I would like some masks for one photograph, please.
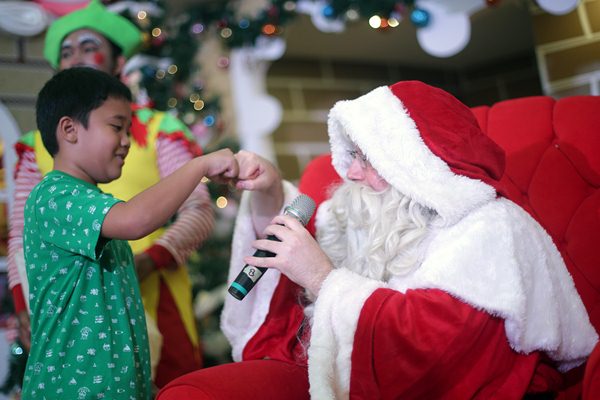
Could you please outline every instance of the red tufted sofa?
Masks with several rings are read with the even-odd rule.
[[[575,96],[557,100],[543,95],[502,101],[491,106],[480,106],[472,109],[482,129],[506,151],[506,170],[503,178],[505,185],[510,191],[509,197],[529,212],[549,233],[558,247],[573,278],[595,328],[600,332],[600,96]],[[328,154],[315,159],[307,166],[300,183],[300,190],[315,199],[318,205],[324,199],[328,185],[315,185],[315,180],[326,182],[336,182],[340,179],[332,168]],[[584,392],[584,400],[600,399],[600,345],[597,345],[586,372]],[[566,377],[566,390],[560,394],[559,399],[580,399],[583,367],[570,372]],[[308,228],[313,229],[311,220]]]

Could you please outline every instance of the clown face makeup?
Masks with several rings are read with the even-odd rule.
[[[114,75],[118,73],[118,63],[114,59],[112,46],[108,40],[101,35],[91,30],[85,29],[81,29],[73,32],[65,37],[61,45],[59,70],[62,70],[74,67],[90,67]]]

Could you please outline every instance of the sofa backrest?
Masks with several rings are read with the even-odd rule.
[[[490,107],[475,107],[473,111],[482,129],[506,151],[506,169],[504,179],[514,189],[510,197],[534,216],[553,238],[573,278],[595,328],[600,330],[600,96],[576,96],[556,100],[550,97],[541,96],[508,100],[497,103]]]

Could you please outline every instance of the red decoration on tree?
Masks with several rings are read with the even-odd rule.
[[[486,4],[489,6],[494,7],[492,6],[496,6],[502,1],[500,0],[486,0]]]

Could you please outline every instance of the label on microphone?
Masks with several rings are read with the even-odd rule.
[[[256,267],[248,265],[243,270],[244,273],[254,282],[255,282],[261,277],[263,273]]]

